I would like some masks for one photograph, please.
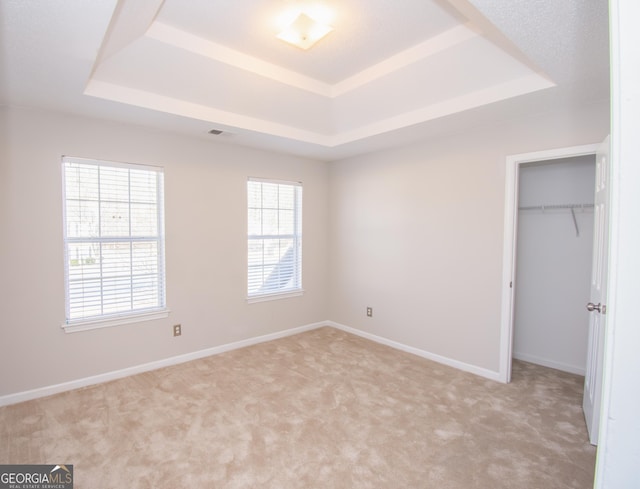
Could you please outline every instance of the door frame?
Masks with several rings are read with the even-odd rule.
[[[498,377],[501,382],[507,383],[511,381],[512,354],[513,342],[516,259],[518,213],[518,190],[520,166],[522,164],[589,155],[595,155],[599,145],[599,143],[568,147],[506,156],[506,161],[503,248],[502,295],[500,345],[500,359]]]

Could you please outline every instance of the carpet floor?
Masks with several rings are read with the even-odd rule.
[[[583,377],[517,361],[513,365],[513,382],[506,385],[480,378],[328,327],[111,382],[0,408],[0,464],[74,464],[75,489],[156,488],[326,488],[543,489],[592,487],[596,449],[589,444],[581,406]]]

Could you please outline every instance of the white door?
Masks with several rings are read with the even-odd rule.
[[[596,156],[596,184],[594,206],[594,229],[593,262],[589,302],[586,307],[590,312],[588,349],[584,388],[583,406],[590,442],[597,445],[602,385],[602,374],[603,352],[606,324],[606,291],[608,264],[608,220],[609,186],[609,137],[598,148]]]

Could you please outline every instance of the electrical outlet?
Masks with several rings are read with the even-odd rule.
[[[373,312],[372,307],[367,307],[366,309],[366,313],[367,317],[371,317],[373,316]]]
[[[180,336],[181,334],[181,324],[177,324],[173,326],[173,336]]]

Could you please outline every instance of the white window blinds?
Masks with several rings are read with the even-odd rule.
[[[248,298],[266,297],[276,294],[286,294],[302,291],[301,275],[302,233],[302,185],[296,182],[283,182],[250,178],[248,184]]]
[[[63,163],[65,271],[66,293],[66,324],[114,318],[165,309],[164,234],[163,169],[156,167],[116,163],[65,157]]]

